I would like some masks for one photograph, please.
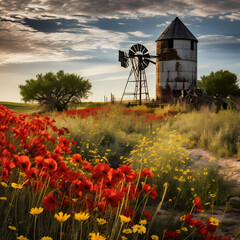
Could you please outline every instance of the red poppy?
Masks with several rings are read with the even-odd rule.
[[[163,236],[164,238],[179,239],[180,238],[180,234],[179,234],[175,231],[165,231]]]
[[[50,193],[49,195],[44,197],[43,202],[44,205],[46,209],[48,209],[50,211],[54,211],[56,207],[58,207],[59,206],[57,201],[55,197],[54,198],[54,193]]]
[[[141,174],[141,177],[148,177],[152,178],[154,175],[151,170],[146,170],[148,169],[144,168]]]
[[[98,208],[101,212],[105,212],[107,208],[107,205],[105,201],[101,201],[100,203],[99,201]]]
[[[152,220],[152,213],[151,215],[148,211],[144,210],[146,211],[143,211],[144,216],[148,219],[146,220]]]
[[[197,229],[197,234],[199,235],[203,235],[207,234],[207,229],[205,225],[199,220],[196,220],[195,225]]]
[[[105,199],[107,203],[111,205],[113,207],[117,207],[118,205],[118,203],[120,199],[119,197],[121,197],[114,191],[116,190],[110,189],[104,189],[103,193],[102,195],[104,199]]]
[[[26,175],[28,178],[29,179],[36,178],[39,172],[39,170],[35,168],[31,168],[26,171]]]
[[[72,155],[72,161],[73,163],[77,163],[82,164],[82,159],[80,154],[76,154]]]
[[[120,168],[124,174],[125,176],[125,178],[127,182],[131,182],[132,183],[138,175],[138,174],[133,171],[132,170],[132,166],[131,164],[129,165],[122,165]]]
[[[130,183],[133,183],[136,178],[137,178],[138,175],[139,174],[133,171],[130,171],[126,176],[125,174],[126,181]]]
[[[14,162],[9,160],[7,157],[4,157],[1,161],[1,165],[6,168],[10,173],[12,169],[16,166]]]
[[[89,192],[93,190],[93,184],[89,179],[85,178],[84,180],[83,178],[83,182],[82,180],[79,186],[79,190],[83,192]]]
[[[94,171],[94,167],[91,165],[92,164],[87,161],[84,161],[83,164],[83,168],[89,172],[93,172]]]
[[[31,164],[30,160],[29,160],[28,156],[23,156],[25,155],[21,156],[20,156],[18,160],[19,160],[17,163],[18,167],[19,165],[21,169],[24,173],[25,172],[30,168]]]
[[[149,195],[149,196],[151,199],[155,199],[158,195],[158,193],[154,190],[152,190]]]
[[[36,156],[34,162],[35,160],[35,162],[41,170],[42,166],[43,167],[44,158],[41,156]]]
[[[77,142],[72,139],[71,138],[71,142],[73,145],[77,145]]]
[[[121,181],[124,179],[124,176],[122,171],[119,167],[118,169],[114,170],[116,169],[112,169],[113,180],[116,182],[120,182]]]
[[[48,158],[44,160],[43,164],[45,171],[53,172],[57,170],[57,163],[54,159],[50,158]]]
[[[201,204],[201,200],[198,196],[194,201],[195,206],[197,210],[201,212],[203,209],[202,202]]]
[[[189,214],[186,214],[184,218],[184,219],[187,224],[193,226],[191,225],[195,225],[196,221],[197,220],[192,220],[193,216]]]
[[[101,180],[103,178],[108,181],[111,181],[112,177],[112,173],[111,169],[109,165],[105,163],[99,163],[94,167],[94,171],[91,177],[92,178],[97,180]]]

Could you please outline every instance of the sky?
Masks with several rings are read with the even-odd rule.
[[[103,101],[105,96],[110,99],[111,92],[117,100],[121,98],[130,70],[121,67],[118,61],[118,50],[128,51],[131,46],[137,43],[143,44],[152,55],[156,55],[156,40],[177,15],[198,40],[198,79],[204,75],[208,75],[211,71],[228,70],[236,74],[240,80],[240,0],[234,0],[95,0],[0,0],[0,101],[21,102],[21,97],[18,85],[25,84],[26,79],[36,79],[37,74],[63,70],[67,73],[73,73],[89,79],[92,84],[92,92],[87,101]],[[155,65],[150,64],[146,71],[150,97],[155,99],[155,88],[156,74]]]

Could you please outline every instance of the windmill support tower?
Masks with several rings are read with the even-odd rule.
[[[128,95],[133,95],[133,99],[135,102],[139,102],[139,105],[142,105],[143,95],[145,96],[145,100],[148,104],[150,101],[146,75],[145,69],[149,64],[149,62],[156,64],[151,60],[150,59],[151,57],[148,52],[147,48],[140,44],[134,44],[130,49],[128,53],[128,54],[121,51],[119,51],[119,61],[121,62],[121,66],[127,68],[129,64],[129,60],[130,60],[131,70],[128,78],[121,98],[121,102],[122,102],[124,97]],[[128,86],[131,83],[135,83],[135,85],[134,92],[127,92]],[[134,75],[132,80],[131,76]]]

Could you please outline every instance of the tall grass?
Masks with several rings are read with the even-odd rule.
[[[183,114],[179,114],[176,118],[172,119],[164,127],[177,130],[178,132],[191,140],[191,143],[187,146],[194,147],[192,146],[208,149],[214,154],[221,157],[236,156],[240,156],[240,113],[236,111],[231,109],[225,110],[221,110],[217,113],[212,111],[207,108],[205,108],[198,111],[194,111],[190,113]]]
[[[71,138],[78,143],[76,147],[73,147],[73,153],[80,153],[82,157],[96,163],[97,162],[109,162],[114,167],[118,166],[121,161],[122,157],[127,156],[134,147],[137,142],[145,135],[149,133],[149,124],[145,123],[143,119],[136,117],[136,115],[127,115],[123,114],[123,107],[113,107],[110,112],[106,113],[104,109],[98,112],[97,116],[83,119],[76,116],[59,115],[55,117],[57,126],[60,127],[64,126],[68,128],[70,132],[69,138]]]

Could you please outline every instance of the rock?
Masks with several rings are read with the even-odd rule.
[[[230,198],[230,205],[233,207],[231,208],[235,208],[240,209],[240,197],[234,197]]]

